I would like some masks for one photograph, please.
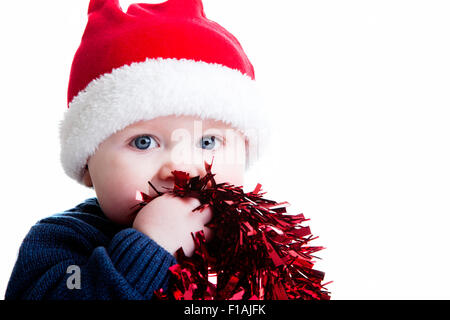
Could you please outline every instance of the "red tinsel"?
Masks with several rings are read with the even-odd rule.
[[[155,292],[156,297],[160,299],[191,300],[288,300],[292,299],[315,300],[328,300],[331,296],[322,283],[325,273],[313,269],[313,254],[324,247],[310,246],[309,242],[318,237],[313,237],[308,226],[302,226],[303,222],[308,221],[303,214],[287,214],[288,201],[279,203],[263,198],[262,186],[258,183],[252,192],[244,193],[242,186],[236,186],[225,183],[216,184],[210,165],[205,162],[206,174],[202,179],[198,176],[190,178],[188,173],[173,170],[174,180],[174,188],[166,191],[178,197],[193,197],[199,199],[201,205],[193,211],[200,210],[208,204],[213,210],[213,218],[206,226],[212,229],[214,235],[213,239],[207,242],[202,231],[193,235],[195,250],[191,257],[185,256],[181,248],[176,252],[177,264],[170,268],[171,275],[169,283],[169,289],[165,292],[161,289]],[[143,207],[154,198],[141,192],[142,201],[138,206]],[[162,194],[149,182],[158,195]]]

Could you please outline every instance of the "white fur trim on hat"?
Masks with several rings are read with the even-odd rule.
[[[221,65],[183,59],[166,59],[158,58],[123,66],[90,82],[87,87],[76,95],[70,103],[60,126],[61,160],[65,172],[81,184],[87,159],[94,154],[100,143],[113,134],[136,122],[143,120],[150,120],[160,116],[175,115],[196,115],[203,119],[215,119],[230,124],[243,132],[248,138],[249,147],[247,161],[247,168],[260,157],[270,135],[266,113],[254,80],[238,71]]]

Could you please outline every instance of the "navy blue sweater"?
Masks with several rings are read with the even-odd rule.
[[[90,198],[74,208],[41,220],[31,228],[20,247],[18,257],[8,284],[5,296],[5,300],[20,299],[34,300],[51,299],[104,300],[115,299],[138,300],[150,299],[154,291],[160,288],[167,289],[169,274],[168,268],[176,262],[175,258],[146,235],[132,228],[117,225],[107,219],[102,211],[96,198]],[[74,276],[78,276],[80,288],[74,287]],[[76,272],[71,266],[75,266]]]

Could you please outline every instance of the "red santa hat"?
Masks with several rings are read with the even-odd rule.
[[[170,0],[157,4],[131,4],[126,13],[121,8],[118,0],[91,0],[88,11],[88,22],[79,47],[74,57],[70,75],[68,91],[68,108],[60,125],[61,159],[65,173],[81,183],[88,157],[94,154],[100,143],[116,132],[138,121],[169,115],[196,115],[203,119],[213,119],[225,122],[244,133],[248,143],[247,169],[261,156],[269,136],[268,121],[255,82],[254,69],[237,39],[220,25],[206,18],[201,0]]]

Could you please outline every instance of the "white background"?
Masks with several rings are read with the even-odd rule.
[[[290,212],[304,212],[313,233],[319,237],[313,244],[326,246],[318,255],[324,259],[316,264],[317,268],[326,272],[326,281],[335,281],[328,287],[334,299],[449,299],[450,275],[449,241],[450,205],[450,89],[450,5],[448,1],[379,0],[371,1],[228,0],[224,1],[204,0],[205,14],[237,36],[255,68],[257,80],[272,108],[276,131],[272,137],[270,153],[247,175],[246,189],[253,189],[257,182],[261,182],[268,198],[291,203]],[[88,0],[2,1],[0,13],[1,48],[0,52],[1,208],[0,239],[1,250],[0,289],[2,298],[23,237],[37,220],[69,208],[94,195],[93,191],[80,185],[66,177],[59,162],[58,125],[66,108],[66,92],[71,62],[87,21]],[[124,10],[134,1],[122,1]]]

